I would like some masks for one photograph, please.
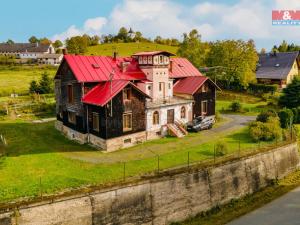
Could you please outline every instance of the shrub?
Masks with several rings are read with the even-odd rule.
[[[281,127],[285,129],[286,128],[288,128],[291,124],[292,122],[293,124],[293,116],[294,118],[292,110],[285,108],[283,109],[278,112],[278,117],[279,115]]]
[[[242,105],[239,103],[241,102],[235,101],[233,102],[232,102],[230,106],[230,110],[233,112],[240,112],[242,108]]]
[[[29,91],[31,94],[35,93],[39,93],[39,87],[38,83],[34,80],[32,82],[31,80]]]
[[[224,142],[219,141],[218,143],[217,141],[216,148],[216,156],[223,156],[227,154],[228,152],[228,147],[226,143]]]
[[[277,113],[273,110],[267,110],[269,111],[264,111],[259,114],[256,119],[256,121],[259,121],[265,123],[268,121],[269,117],[276,117],[277,115]]]
[[[217,122],[221,121],[221,116],[219,111],[216,111],[215,115],[215,119]]]
[[[269,117],[265,123],[263,122],[258,121],[250,123],[249,126],[249,132],[252,139],[257,142],[258,141],[270,141],[275,139],[279,140],[282,139],[282,130],[280,126],[280,122],[278,117]]]

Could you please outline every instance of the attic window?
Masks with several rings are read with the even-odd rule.
[[[98,69],[101,67],[97,64],[92,64],[93,68]]]
[[[280,67],[280,64],[276,64],[275,67]]]

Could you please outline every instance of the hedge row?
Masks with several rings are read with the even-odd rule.
[[[249,84],[248,88],[247,90],[251,93],[256,93],[254,94],[261,93],[273,93],[277,91],[278,87],[278,85],[274,84],[273,85],[259,84]]]

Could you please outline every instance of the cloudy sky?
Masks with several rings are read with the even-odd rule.
[[[211,1],[199,0],[84,0],[53,0],[49,1],[31,0],[12,0],[1,2],[0,27],[0,42],[5,41],[10,38],[18,42],[24,42],[32,35],[39,37],[48,37],[52,39],[64,39],[68,37],[85,33],[101,35],[111,33],[116,33],[121,26],[131,27],[142,32],[144,36],[153,38],[158,35],[168,37],[182,38],[182,33],[187,32],[194,28],[198,29],[202,36],[202,40],[234,39],[254,39],[258,49],[265,47],[269,49],[275,44],[280,43],[283,39],[300,45],[300,26],[289,27],[271,26],[271,9],[281,9],[300,10],[300,0],[215,0]]]

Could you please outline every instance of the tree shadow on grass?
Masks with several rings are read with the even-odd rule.
[[[5,138],[7,142],[7,145],[5,149],[5,155],[9,157],[11,156],[15,156],[31,154],[40,154],[58,152],[74,152],[93,151],[97,151],[97,150],[87,145],[82,145],[76,142],[72,141],[68,139],[55,129],[53,122],[37,124],[28,123],[24,122],[13,122],[9,123],[0,123],[0,132]]]

